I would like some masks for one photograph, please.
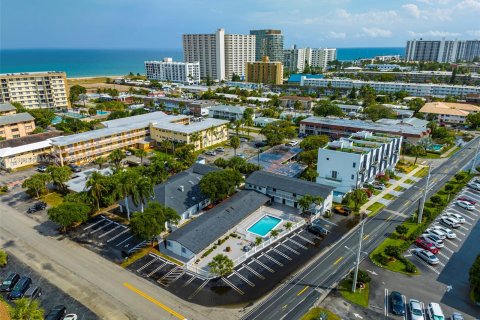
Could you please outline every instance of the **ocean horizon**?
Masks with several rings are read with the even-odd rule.
[[[144,61],[151,60],[161,60],[165,57],[170,57],[177,61],[183,61],[183,54],[182,49],[171,49],[4,49],[0,50],[0,73],[32,72],[39,71],[65,71],[69,77],[118,76],[125,75],[130,72],[144,74]],[[365,47],[363,48],[337,48],[337,59],[343,61],[349,61],[361,58],[371,58],[381,55],[404,55],[405,47]]]

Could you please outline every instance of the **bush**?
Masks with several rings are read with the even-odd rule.
[[[2,185],[4,186],[0,187],[0,192],[4,193],[8,192],[9,189],[7,185]]]
[[[409,273],[416,273],[417,271],[417,267],[410,261],[404,257],[403,256],[399,258],[399,262],[400,260],[405,266],[405,271]]]
[[[381,253],[378,253],[372,256],[372,258],[376,261],[385,266],[387,265],[389,261],[388,258]]]
[[[402,250],[399,246],[396,246],[390,245],[385,247],[384,252],[386,255],[391,257],[398,258],[401,256]]]
[[[408,233],[408,228],[406,226],[402,225],[398,225],[395,230],[396,230],[396,232],[400,235],[406,235],[407,231]]]
[[[469,175],[465,172],[462,172],[455,174],[455,179],[460,182],[463,182],[468,176]]]
[[[0,267],[2,267],[6,266],[8,260],[8,256],[6,252],[0,249]]]
[[[230,252],[231,251],[231,247],[229,246],[226,247],[226,252]]]

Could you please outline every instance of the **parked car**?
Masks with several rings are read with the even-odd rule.
[[[456,238],[456,234],[450,229],[442,226],[436,225],[438,226],[433,226],[432,229],[438,230],[444,233],[448,239],[452,239]]]
[[[454,312],[450,318],[452,320],[464,320],[464,318],[462,314],[457,312]]]
[[[19,280],[20,279],[20,275],[16,273],[12,272],[5,278],[0,286],[0,292],[10,292]]]
[[[431,234],[424,234],[421,236],[425,241],[430,242],[435,245],[435,247],[439,248],[443,248],[444,247],[444,243],[442,239],[441,239],[435,235]]]
[[[413,252],[413,253],[426,262],[431,265],[435,265],[439,263],[439,260],[436,256],[436,255],[427,250],[423,249],[415,249]]]
[[[477,204],[476,203],[476,202],[469,198],[465,197],[460,197],[456,199],[458,200],[456,201],[464,201],[469,203],[473,205]]]
[[[297,141],[291,141],[289,142],[285,145],[293,147],[294,146],[298,145],[299,142]]]
[[[235,156],[243,159],[244,159],[247,157],[243,154],[241,153],[240,153]]]
[[[40,287],[38,286],[32,286],[25,292],[24,297],[24,298],[35,299],[41,296],[42,295],[42,291]]]
[[[415,244],[419,247],[429,251],[430,252],[434,254],[437,254],[439,250],[433,243],[425,240],[421,238],[418,238],[415,240]]]
[[[28,289],[31,285],[32,281],[30,277],[22,276],[10,292],[8,296],[10,300],[18,299],[22,298],[24,294]]]
[[[351,214],[352,212],[352,211],[349,207],[340,205],[333,207],[333,211],[336,213],[347,216]]]
[[[473,182],[471,182],[467,184],[468,187],[477,191],[480,191],[480,184]]]
[[[445,320],[445,318],[442,310],[439,304],[437,303],[431,302],[427,307],[427,313],[429,317],[429,319],[434,320]]]
[[[66,313],[66,307],[63,305],[58,305],[51,309],[47,314],[44,320],[62,320]]]
[[[75,314],[68,314],[62,319],[65,320],[77,320],[78,318],[79,317]]]
[[[419,301],[414,299],[410,299],[408,305],[409,313],[410,311],[411,320],[425,320],[422,303]]]
[[[266,142],[262,141],[260,142],[256,142],[255,145],[256,148],[260,148],[266,146],[267,144]]]
[[[444,216],[443,215],[440,219],[440,222],[445,225],[451,228],[458,228],[460,226],[459,222],[455,219],[450,217]]]
[[[208,150],[210,151],[206,151],[205,154],[211,156],[215,156],[216,154],[216,152],[214,151]]]
[[[475,206],[472,204],[466,201],[456,201],[455,204],[467,210],[471,211],[475,210]]]
[[[40,202],[36,203],[32,206],[29,209],[28,207],[27,213],[32,213],[37,212],[43,210],[47,207],[47,204],[44,202]]]
[[[68,165],[71,169],[72,171],[76,173],[81,172],[81,170],[80,166],[73,164],[68,164]]]
[[[375,189],[380,190],[384,190],[386,188],[385,184],[381,183],[372,183],[372,187]]]
[[[224,147],[218,147],[214,150],[217,152],[224,152]]]
[[[246,138],[240,138],[240,141],[243,142],[247,142],[250,141]]]
[[[127,156],[132,156],[133,153],[131,151],[127,150],[125,152],[126,157]]]
[[[390,295],[391,306],[393,314],[402,316],[405,315],[405,305],[402,294],[396,291],[392,291]]]
[[[444,240],[446,238],[446,234],[442,231],[434,228],[430,228],[426,229],[426,231],[427,234],[432,234],[438,237],[439,239]]]
[[[47,166],[45,165],[40,165],[37,167],[37,171],[40,172],[45,173],[47,170]]]
[[[325,236],[328,234],[328,230],[321,226],[317,224],[312,224],[307,227],[307,230],[315,235],[320,236]]]
[[[454,213],[448,212],[443,215],[444,216],[450,217],[456,220],[460,223],[462,224],[465,223],[465,219],[462,215]]]

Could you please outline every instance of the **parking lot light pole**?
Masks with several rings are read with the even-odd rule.
[[[352,285],[352,292],[355,293],[356,291],[356,287],[358,274],[360,259],[362,243],[363,238],[364,224],[366,219],[362,219],[361,223],[358,248],[356,259],[356,263],[355,268],[354,277]]]
[[[423,194],[421,206],[420,206],[418,215],[418,219],[417,223],[420,224],[422,223],[423,215],[424,208],[426,199],[427,193],[429,187],[430,171],[430,164],[428,167],[428,171],[426,183],[424,192]]]
[[[476,163],[476,159],[478,155],[479,151],[480,143],[480,138],[476,138],[478,139],[478,141],[476,149],[475,155],[473,159],[472,166],[470,172],[473,172],[475,168]]]

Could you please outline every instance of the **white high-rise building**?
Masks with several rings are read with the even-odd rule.
[[[424,39],[417,40],[407,41],[406,50],[406,61],[434,61],[442,63],[451,63],[459,61],[471,61],[480,56],[480,40],[422,40]]]
[[[225,34],[224,29],[218,29],[215,34],[183,34],[183,49],[185,62],[200,62],[200,76],[204,79],[208,77],[213,80],[219,80],[231,79],[234,73],[240,76],[245,76],[245,66],[247,62],[255,61],[255,35],[239,35]]]
[[[309,52],[310,60],[309,64],[311,67],[318,68],[326,69],[328,65],[328,63],[337,59],[337,50],[334,48],[306,48]]]
[[[303,72],[307,64],[311,67],[317,68],[326,69],[328,65],[328,62],[332,61],[336,59],[336,49],[330,48],[298,48],[294,45],[292,49],[288,49],[284,50],[284,67],[291,72]]]
[[[170,58],[164,58],[163,61],[145,61],[145,67],[146,75],[149,80],[170,81],[178,83],[187,84],[196,84],[200,83],[200,65],[199,61],[190,63],[186,62],[175,62]]]

